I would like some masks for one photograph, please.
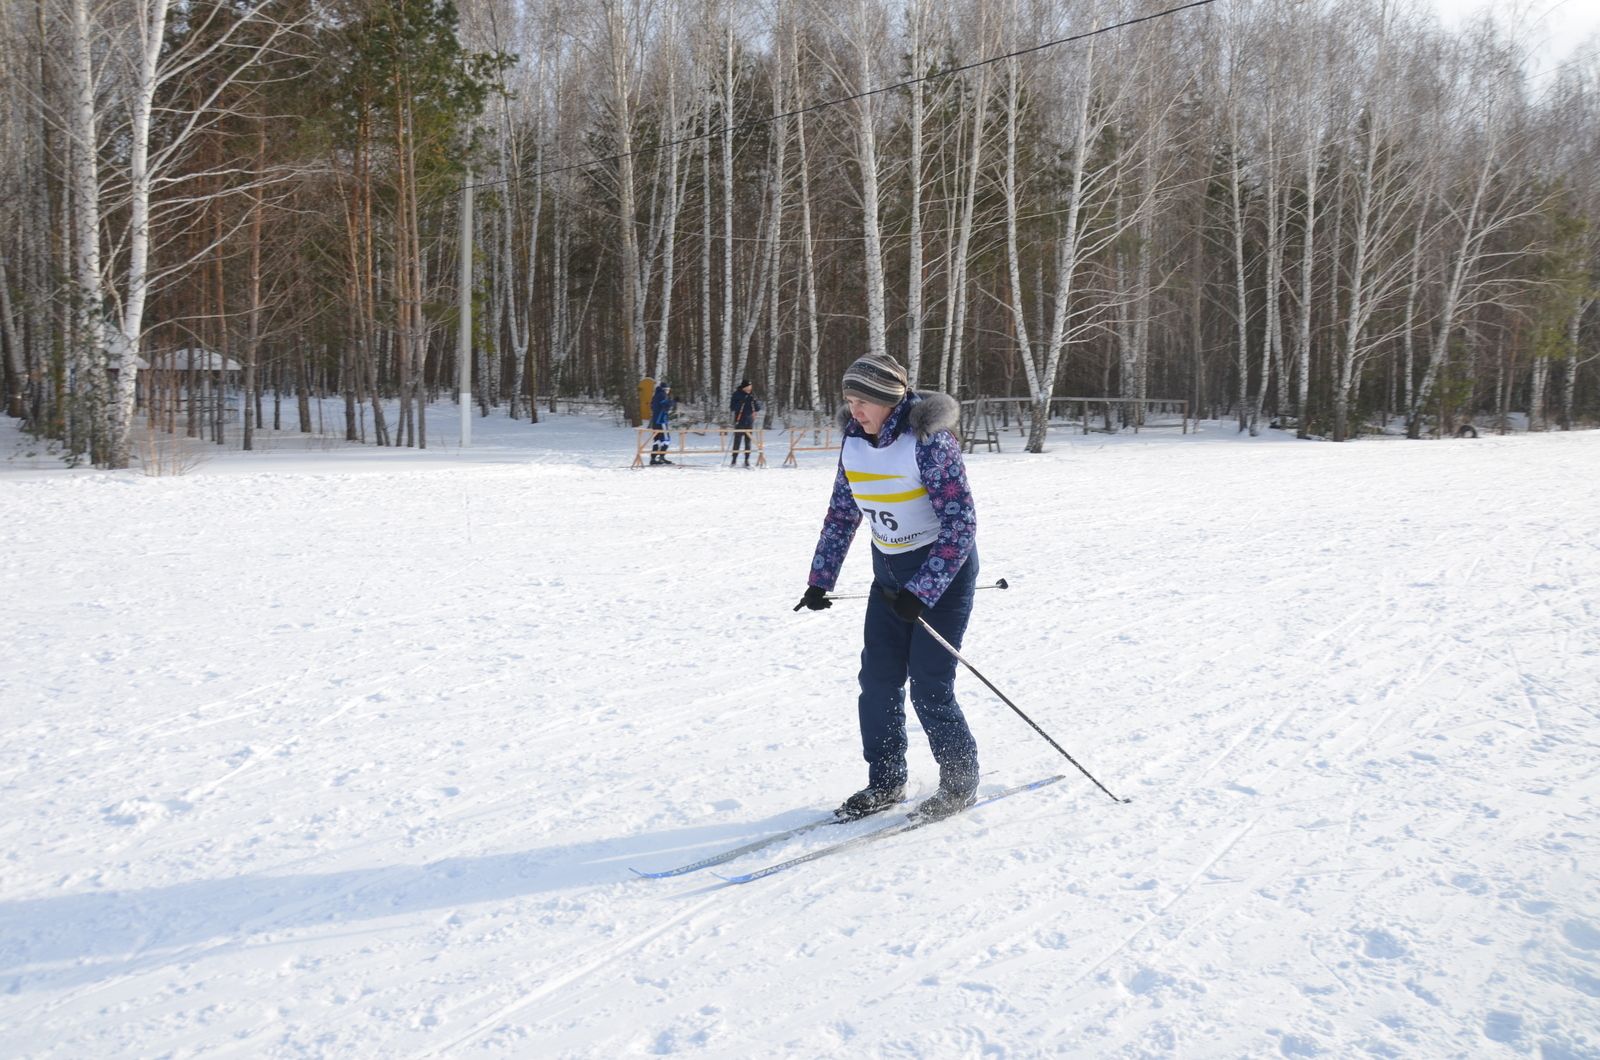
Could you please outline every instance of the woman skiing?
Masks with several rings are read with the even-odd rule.
[[[844,438],[835,483],[804,595],[796,608],[825,609],[858,525],[865,519],[872,535],[874,584],[866,609],[859,681],[858,717],[869,782],[834,811],[844,820],[867,816],[901,801],[906,781],[905,685],[940,771],[939,789],[916,808],[917,816],[942,817],[972,805],[978,782],[976,743],[953,693],[957,660],[919,626],[922,620],[958,649],[970,615],[978,570],[974,509],[958,441],[959,405],[946,394],[910,392],[905,369],[890,357],[869,355],[852,362],[842,378],[847,407],[839,412]]]

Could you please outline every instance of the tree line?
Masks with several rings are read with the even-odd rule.
[[[1224,0],[1160,14],[1170,2],[1001,0],[584,0],[533,5],[489,0],[16,0],[0,13],[0,331],[6,411],[100,467],[127,467],[136,425],[205,435],[220,413],[197,398],[213,366],[237,363],[246,449],[264,427],[309,430],[321,398],[342,396],[345,437],[385,445],[427,445],[427,406],[453,389],[460,306],[471,304],[474,402],[528,422],[562,395],[610,399],[635,416],[638,381],[661,378],[715,419],[740,377],[756,380],[772,417],[829,416],[842,367],[864,352],[897,356],[921,388],[1028,400],[1037,452],[1051,399],[1064,396],[1187,399],[1194,413],[1344,440],[1377,423],[1442,434],[1475,416],[1568,428],[1599,415],[1600,60],[1593,54],[1535,74],[1535,40],[1486,19],[1455,31],[1394,0]],[[458,290],[465,185],[472,184],[472,289]]]

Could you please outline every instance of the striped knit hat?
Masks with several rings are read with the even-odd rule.
[[[845,395],[892,407],[898,405],[909,389],[906,369],[889,356],[869,355],[856,359],[845,371],[842,384]]]

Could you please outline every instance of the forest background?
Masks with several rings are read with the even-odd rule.
[[[633,418],[640,379],[671,379],[679,398],[715,422],[739,377],[755,379],[771,425],[829,417],[841,368],[866,351],[899,357],[922,388],[1027,399],[1039,452],[1052,397],[1182,398],[1197,415],[1341,440],[1394,424],[1415,438],[1473,421],[1569,429],[1600,418],[1600,49],[1544,65],[1533,20],[1440,22],[1428,7],[1379,0],[1200,0],[1193,2],[578,0],[522,4],[497,0],[11,0],[0,9],[0,394],[7,411],[76,460],[129,467],[137,429],[223,439],[222,416],[240,418],[245,449],[260,429],[310,430],[317,398],[343,397],[345,438],[383,445],[428,445],[426,407],[456,393],[462,304],[469,304],[473,395],[481,410],[531,422],[560,397],[608,400]],[[242,410],[206,397],[217,380],[231,383]],[[472,282],[463,289],[462,246],[471,245]]]

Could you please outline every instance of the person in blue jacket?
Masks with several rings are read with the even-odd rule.
[[[651,465],[664,464],[673,464],[666,455],[670,441],[670,436],[667,430],[669,419],[677,404],[671,395],[671,386],[663,381],[656,388],[651,399],[651,417],[649,426],[656,431],[652,443]]]
[[[750,455],[752,444],[752,434],[755,423],[755,414],[762,410],[762,405],[753,395],[753,383],[746,379],[741,381],[730,400],[730,406],[735,430],[732,441],[732,456],[730,466],[737,466],[741,441],[744,448],[744,467],[750,467]]]
[[[866,521],[872,537],[873,590],[867,602],[859,676],[858,718],[869,783],[834,811],[842,820],[863,817],[900,802],[907,781],[905,687],[939,768],[940,787],[914,811],[921,817],[944,817],[973,804],[979,776],[976,742],[954,694],[957,660],[921,627],[922,620],[959,649],[971,612],[979,564],[975,543],[976,518],[958,439],[959,404],[946,394],[911,392],[905,369],[890,357],[869,355],[852,362],[842,381],[847,404],[839,415],[844,437],[834,485],[804,595],[795,608],[825,609],[857,527]]]

